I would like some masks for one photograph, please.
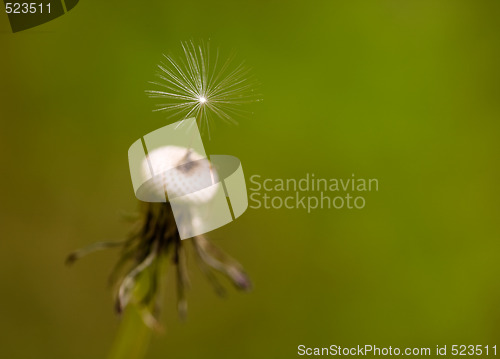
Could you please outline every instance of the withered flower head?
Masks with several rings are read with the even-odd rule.
[[[222,251],[212,243],[202,234],[186,240],[181,240],[170,202],[159,202],[155,203],[141,202],[141,209],[139,217],[135,221],[135,229],[126,240],[115,242],[100,242],[93,244],[86,248],[71,253],[66,260],[66,264],[72,264],[78,259],[94,251],[114,247],[121,247],[121,255],[110,276],[110,282],[116,286],[115,310],[120,313],[132,302],[139,306],[144,321],[149,327],[158,328],[159,302],[158,290],[163,268],[160,264],[164,258],[171,259],[176,271],[178,310],[181,317],[185,317],[187,309],[185,291],[189,286],[186,258],[186,246],[192,245],[199,266],[213,285],[217,293],[221,295],[225,292],[214,274],[214,270],[222,273],[228,277],[238,289],[249,290],[251,286],[250,280],[240,264]],[[175,161],[177,172],[169,183],[175,186],[190,186],[192,181],[196,181],[197,171],[191,166],[204,166],[203,161],[185,161],[189,158],[197,160],[197,154],[190,149],[168,146],[155,154],[150,154],[150,161]],[[134,291],[141,276],[149,277],[146,291]],[[165,190],[161,185],[155,186],[159,190]]]

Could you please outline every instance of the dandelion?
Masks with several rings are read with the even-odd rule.
[[[170,202],[149,203],[142,201],[140,215],[135,221],[135,228],[127,239],[117,242],[100,242],[70,254],[67,259],[67,264],[72,264],[78,259],[92,252],[113,247],[121,247],[121,255],[110,276],[110,280],[116,286],[115,303],[116,312],[121,313],[131,303],[136,304],[140,310],[144,322],[151,328],[161,329],[158,319],[160,306],[158,291],[162,275],[162,261],[166,258],[171,260],[176,271],[178,310],[182,318],[186,317],[187,305],[185,291],[189,286],[189,279],[187,271],[186,246],[192,245],[199,266],[213,285],[217,293],[222,295],[225,291],[213,272],[220,272],[230,279],[237,288],[248,291],[251,287],[250,280],[240,264],[217,247],[202,235],[181,241]],[[169,165],[173,163],[177,165],[170,177],[181,192],[185,192],[198,180],[207,164],[208,160],[198,160],[190,162],[190,166],[183,165],[187,156],[193,159],[202,158],[194,150],[175,146],[166,146],[149,155],[152,161],[164,161]],[[143,277],[148,277],[146,290],[137,295],[136,285]],[[164,191],[163,186],[153,186],[151,190]],[[199,197],[197,201],[205,201],[211,198]]]
[[[140,213],[134,220],[134,228],[128,238],[117,242],[99,242],[71,253],[65,261],[70,264],[92,252],[115,247],[121,248],[121,256],[110,274],[110,282],[115,286],[115,309],[120,314],[132,303],[139,309],[144,323],[151,328],[160,329],[159,316],[161,305],[160,284],[163,276],[164,262],[171,261],[175,270],[179,314],[184,319],[187,309],[186,290],[189,286],[186,251],[188,246],[192,247],[199,267],[213,285],[217,293],[222,295],[224,291],[214,272],[221,272],[240,290],[250,290],[251,282],[241,265],[213,244],[202,234],[182,241],[179,232],[187,226],[195,227],[200,219],[188,211],[183,211],[182,220],[175,218],[171,203],[167,202],[141,202]],[[210,136],[210,124],[217,118],[234,124],[236,116],[245,115],[244,104],[260,100],[254,92],[256,82],[250,75],[250,70],[242,63],[234,66],[232,57],[222,62],[218,50],[212,54],[207,43],[196,45],[192,42],[186,42],[182,44],[185,57],[177,59],[165,55],[166,61],[158,66],[158,82],[150,82],[160,89],[147,91],[150,97],[166,100],[156,110],[170,113],[179,122],[194,116],[203,133],[205,129]],[[214,180],[217,176],[217,172],[205,156],[201,156],[192,148],[167,145],[149,152],[141,167],[146,171],[152,166],[171,170],[159,172],[158,180],[149,181],[146,190],[151,191],[153,197],[162,197],[167,193],[177,195],[189,193],[201,183],[209,167]],[[216,192],[207,189],[200,194],[189,197],[198,204],[210,201]],[[186,203],[186,207],[193,204]]]
[[[182,43],[183,57],[165,56],[165,61],[158,65],[157,81],[149,82],[157,87],[157,89],[145,91],[151,98],[164,99],[155,110],[169,113],[169,118],[174,116],[176,121],[196,116],[201,132],[207,132],[210,138],[210,126],[216,118],[234,124],[237,117],[246,117],[248,111],[244,109],[243,105],[261,100],[255,90],[257,82],[250,74],[250,70],[243,62],[234,66],[234,55],[222,61],[218,49],[212,54],[209,44],[201,43],[197,45],[192,41]]]

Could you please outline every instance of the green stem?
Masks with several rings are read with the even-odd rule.
[[[151,336],[151,329],[145,325],[138,310],[137,306],[130,304],[126,309],[123,315],[122,320],[115,339],[108,356],[108,359],[141,359],[145,357]]]
[[[145,324],[141,313],[138,306],[132,301],[126,306],[116,337],[108,355],[107,359],[142,359],[145,357],[151,338],[153,330]],[[134,298],[144,298],[146,288],[153,284],[149,281],[157,279],[151,279],[151,275],[144,275],[151,271],[158,271],[163,274],[166,273],[168,264],[164,257],[160,256],[155,258],[154,268],[148,267],[137,280],[134,290]],[[162,293],[156,293],[161,296]]]

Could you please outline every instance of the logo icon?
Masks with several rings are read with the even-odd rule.
[[[195,118],[190,118],[163,127],[147,134],[132,144],[128,152],[130,172],[135,195],[140,200],[146,202],[170,202],[181,239],[187,239],[213,230],[223,226],[242,215],[248,207],[247,191],[241,163],[236,157],[228,155],[213,155],[207,156]]]

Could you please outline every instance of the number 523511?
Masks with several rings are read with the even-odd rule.
[[[39,3],[6,3],[5,6],[7,14],[26,14],[31,13],[29,14],[40,13],[50,13],[51,7],[50,3],[45,4]]]
[[[475,355],[479,356],[482,355],[495,355],[496,357],[497,351],[497,346],[470,345],[453,345],[452,347],[451,354],[455,356],[456,355],[466,356]]]

